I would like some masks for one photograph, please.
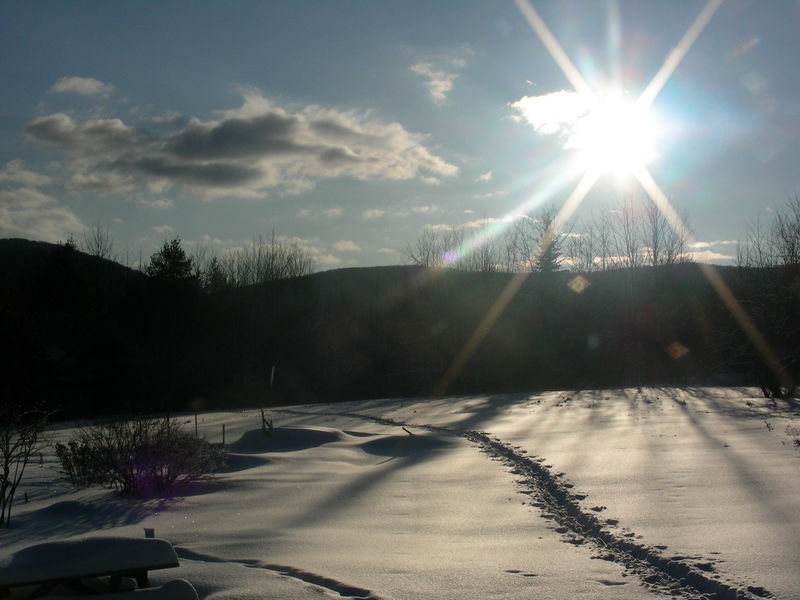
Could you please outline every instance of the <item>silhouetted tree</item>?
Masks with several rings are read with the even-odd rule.
[[[298,243],[285,240],[275,235],[274,229],[269,239],[262,236],[254,237],[249,247],[237,249],[224,254],[219,263],[227,278],[228,284],[235,288],[306,275],[312,272],[312,261],[309,255]]]
[[[770,228],[764,229],[760,222],[751,223],[746,240],[738,245],[737,262],[740,269],[740,301],[767,343],[768,349],[758,348],[740,334],[742,357],[755,366],[760,385],[772,396],[794,396],[800,372],[800,285],[800,194],[788,201],[785,207],[776,210]],[[765,353],[772,353],[774,358],[770,359]]]
[[[202,281],[203,289],[210,293],[214,293],[230,287],[228,277],[222,264],[215,255],[209,262],[202,274]]]
[[[104,226],[98,221],[88,229],[84,229],[83,235],[84,241],[84,246],[86,253],[97,258],[104,259],[114,260],[113,250],[114,244],[108,228]]]
[[[552,273],[560,270],[562,258],[562,233],[554,229],[556,214],[554,207],[550,207],[541,211],[537,216],[536,221],[539,234],[538,245],[535,262],[535,271],[542,273]]]
[[[151,255],[150,261],[146,268],[147,275],[161,281],[169,283],[196,283],[197,279],[193,269],[193,260],[186,253],[182,247],[180,238],[176,237],[172,240],[164,242],[162,248]]]
[[[9,405],[0,407],[0,526],[9,526],[15,494],[24,474],[25,469],[32,455],[40,450],[42,446],[42,435],[47,423],[48,413],[40,410],[20,411]]]

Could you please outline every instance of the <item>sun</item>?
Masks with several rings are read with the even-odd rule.
[[[585,112],[572,125],[568,146],[578,151],[578,159],[585,168],[620,175],[628,175],[639,167],[653,162],[657,157],[656,146],[658,131],[656,120],[648,109],[626,99],[622,93],[614,92],[594,95],[588,103]]]

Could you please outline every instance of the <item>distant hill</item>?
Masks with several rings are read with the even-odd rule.
[[[8,277],[19,277],[24,273],[28,273],[47,266],[63,247],[53,243],[16,238],[0,239],[0,273]],[[98,265],[124,275],[134,277],[144,277],[141,273],[110,260],[97,258],[78,250],[74,254],[75,264],[82,270],[96,269]]]
[[[0,368],[8,398],[38,398],[56,406],[66,415],[333,400],[359,398],[631,385],[753,381],[752,353],[731,315],[697,264],[679,264],[652,269],[616,270],[579,275],[571,272],[519,275],[401,266],[339,269],[210,294],[155,285],[140,272],[55,245],[17,240],[0,240],[0,332],[16,357]],[[742,270],[717,266],[717,274],[740,294]]]

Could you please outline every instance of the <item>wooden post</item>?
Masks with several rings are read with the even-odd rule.
[[[224,448],[225,444],[225,425],[223,422],[222,427],[222,445]]]
[[[198,438],[198,420],[197,413],[195,413],[194,416],[194,421],[195,437]]]

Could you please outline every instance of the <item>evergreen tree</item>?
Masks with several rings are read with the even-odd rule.
[[[556,214],[553,208],[543,210],[537,215],[538,219],[539,239],[539,251],[535,261],[535,271],[542,273],[551,273],[560,270],[562,257],[562,239],[560,233],[553,230],[553,225]]]
[[[188,256],[182,247],[180,238],[177,237],[170,241],[165,241],[161,249],[151,255],[150,261],[145,270],[147,275],[161,281],[169,283],[196,283],[197,279],[194,273],[192,257]]]

